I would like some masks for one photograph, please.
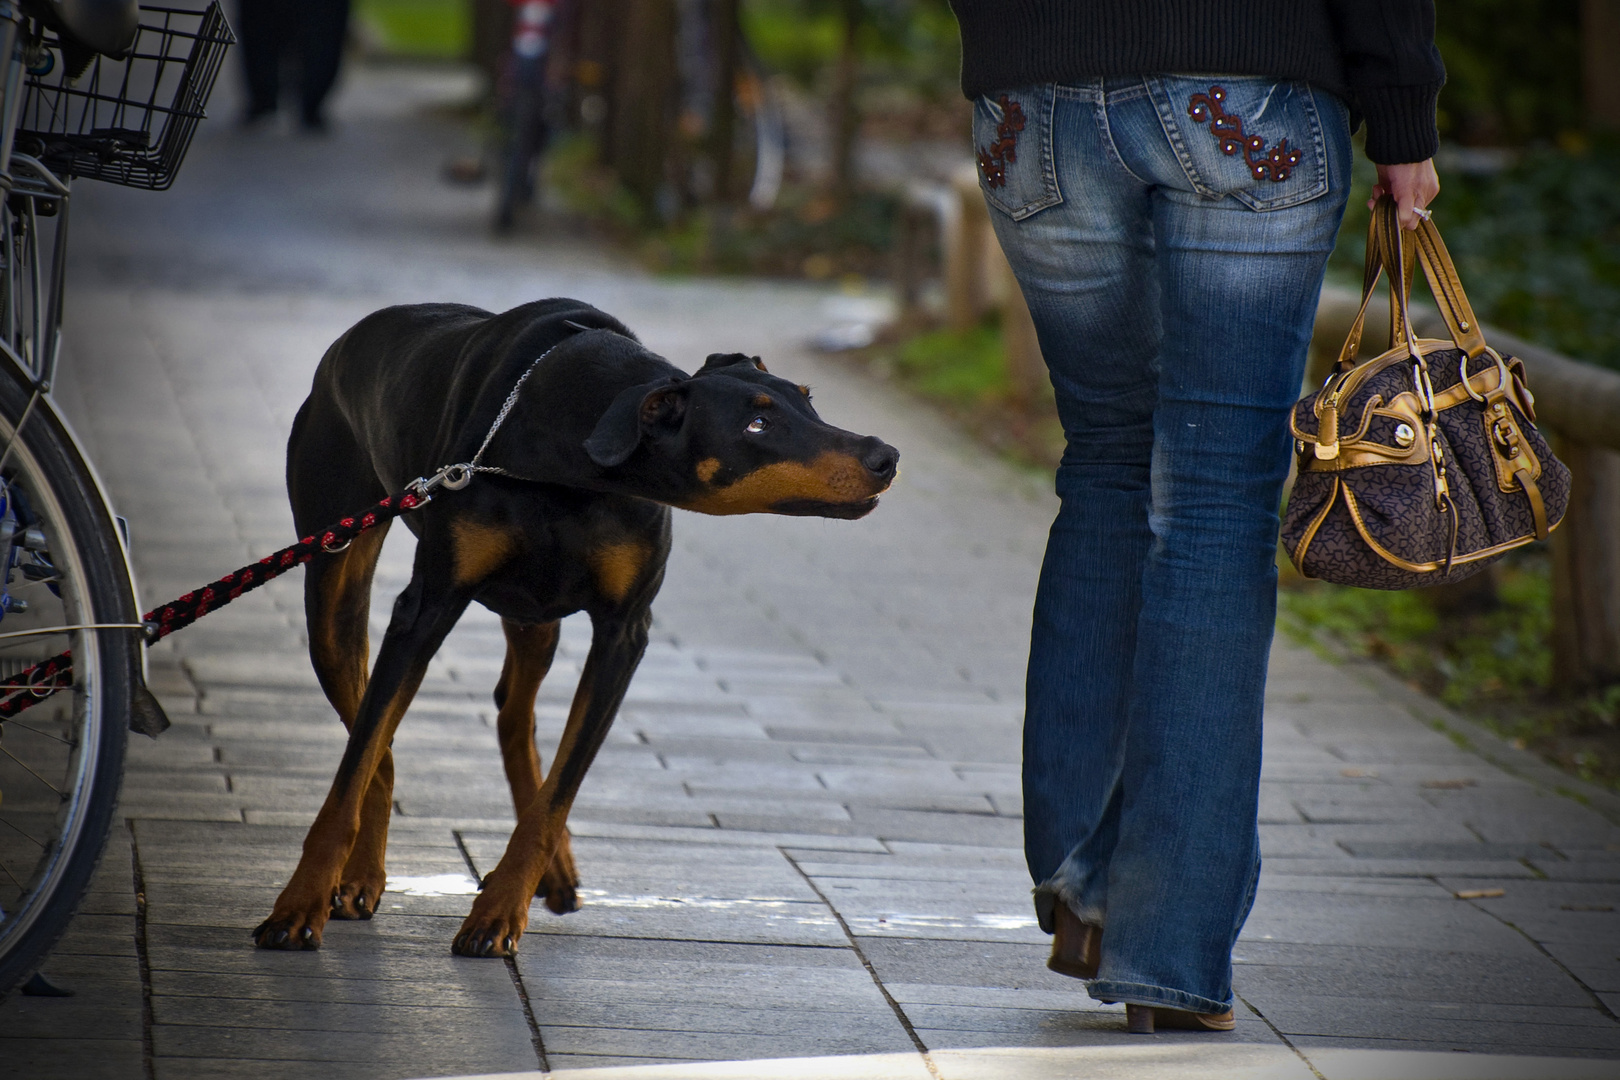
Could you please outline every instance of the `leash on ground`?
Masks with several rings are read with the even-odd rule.
[[[466,487],[476,473],[492,474],[524,479],[499,467],[482,464],[482,457],[514,406],[524,383],[550,352],[549,348],[531,363],[509,393],[472,460],[443,467],[429,477],[420,477],[358,515],[346,517],[330,526],[144,614],[140,624],[104,624],[51,628],[59,632],[81,629],[124,628],[143,630],[148,647],[186,626],[322,553],[335,554],[343,551],[362,533],[431,502],[438,487],[453,491]],[[4,721],[72,685],[72,654],[69,649],[26,669],[0,683],[0,721]]]

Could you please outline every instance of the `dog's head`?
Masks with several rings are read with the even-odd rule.
[[[694,376],[669,378],[622,391],[599,419],[584,448],[595,465],[638,480],[636,493],[672,505],[709,514],[769,513],[858,519],[868,513],[896,476],[899,452],[876,437],[858,435],[826,424],[811,405],[808,389],[768,373],[758,358],[735,354],[714,354]]]

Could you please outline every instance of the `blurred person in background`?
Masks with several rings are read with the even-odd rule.
[[[324,104],[337,78],[346,39],[351,0],[240,0],[238,29],[248,91],[248,104],[243,118],[244,126],[255,126],[273,117],[279,109],[283,66],[291,59],[297,67],[300,125],[305,132],[320,133],[328,129]]]
[[[1350,186],[1353,129],[1365,122],[1367,152],[1410,229],[1437,192],[1435,106],[1445,71],[1433,41],[1433,0],[952,0],[963,40],[962,89],[972,102],[980,186],[1037,328],[1067,440],[1055,483],[1062,504],[1050,534],[1035,604],[1024,738],[1026,849],[1040,925],[1055,937],[1049,968],[1086,980],[1094,999],[1128,1003],[1129,1028],[1233,1029],[1232,949],[1254,900],[1260,865],[1257,821],[1263,696],[1275,614],[1278,508],[1291,450],[1289,416],[1300,390],[1318,295]]]

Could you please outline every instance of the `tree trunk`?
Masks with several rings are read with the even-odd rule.
[[[1558,452],[1572,471],[1574,481],[1567,516],[1553,536],[1554,682],[1561,689],[1577,692],[1620,680],[1620,453],[1564,442]]]
[[[990,247],[997,244],[989,218],[989,212],[975,177],[969,174],[957,178],[952,186],[959,209],[954,229],[949,229],[942,239],[948,326],[959,332],[965,332],[979,325],[989,308],[991,299]],[[994,254],[999,258],[1001,254],[998,247]]]
[[[739,0],[713,0],[711,11],[716,54],[715,93],[711,132],[710,153],[714,168],[714,191],[716,199],[723,203],[732,200],[735,151],[735,91],[738,77],[741,39]]]
[[[635,196],[649,218],[657,216],[661,192],[669,182],[667,173],[677,93],[675,51],[676,11],[673,0],[626,0],[623,9],[627,17],[621,26],[611,114],[608,161],[628,190]]]
[[[835,71],[835,78],[830,104],[829,128],[832,139],[832,177],[833,195],[841,203],[847,203],[855,188],[855,146],[859,123],[858,103],[856,99],[859,70],[858,57],[858,34],[861,22],[861,0],[842,0],[841,7],[844,22],[842,46]]]
[[[1582,56],[1584,93],[1588,122],[1596,130],[1620,130],[1620,65],[1615,61],[1620,55],[1620,0],[1582,0],[1581,19]]]
[[[574,91],[578,95],[580,121],[596,140],[599,162],[611,166],[613,123],[618,111],[615,101],[615,89],[618,82],[620,29],[628,16],[628,0],[579,0],[576,6],[572,69],[570,73]]]

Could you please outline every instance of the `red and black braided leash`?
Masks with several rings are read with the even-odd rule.
[[[418,480],[405,490],[388,497],[357,516],[346,517],[326,529],[237,570],[197,590],[186,593],[142,616],[148,646],[288,571],[313,559],[318,552],[340,552],[362,533],[431,501],[430,488],[443,480],[443,472],[430,481]],[[71,649],[30,667],[0,684],[0,721],[17,714],[72,684]]]

